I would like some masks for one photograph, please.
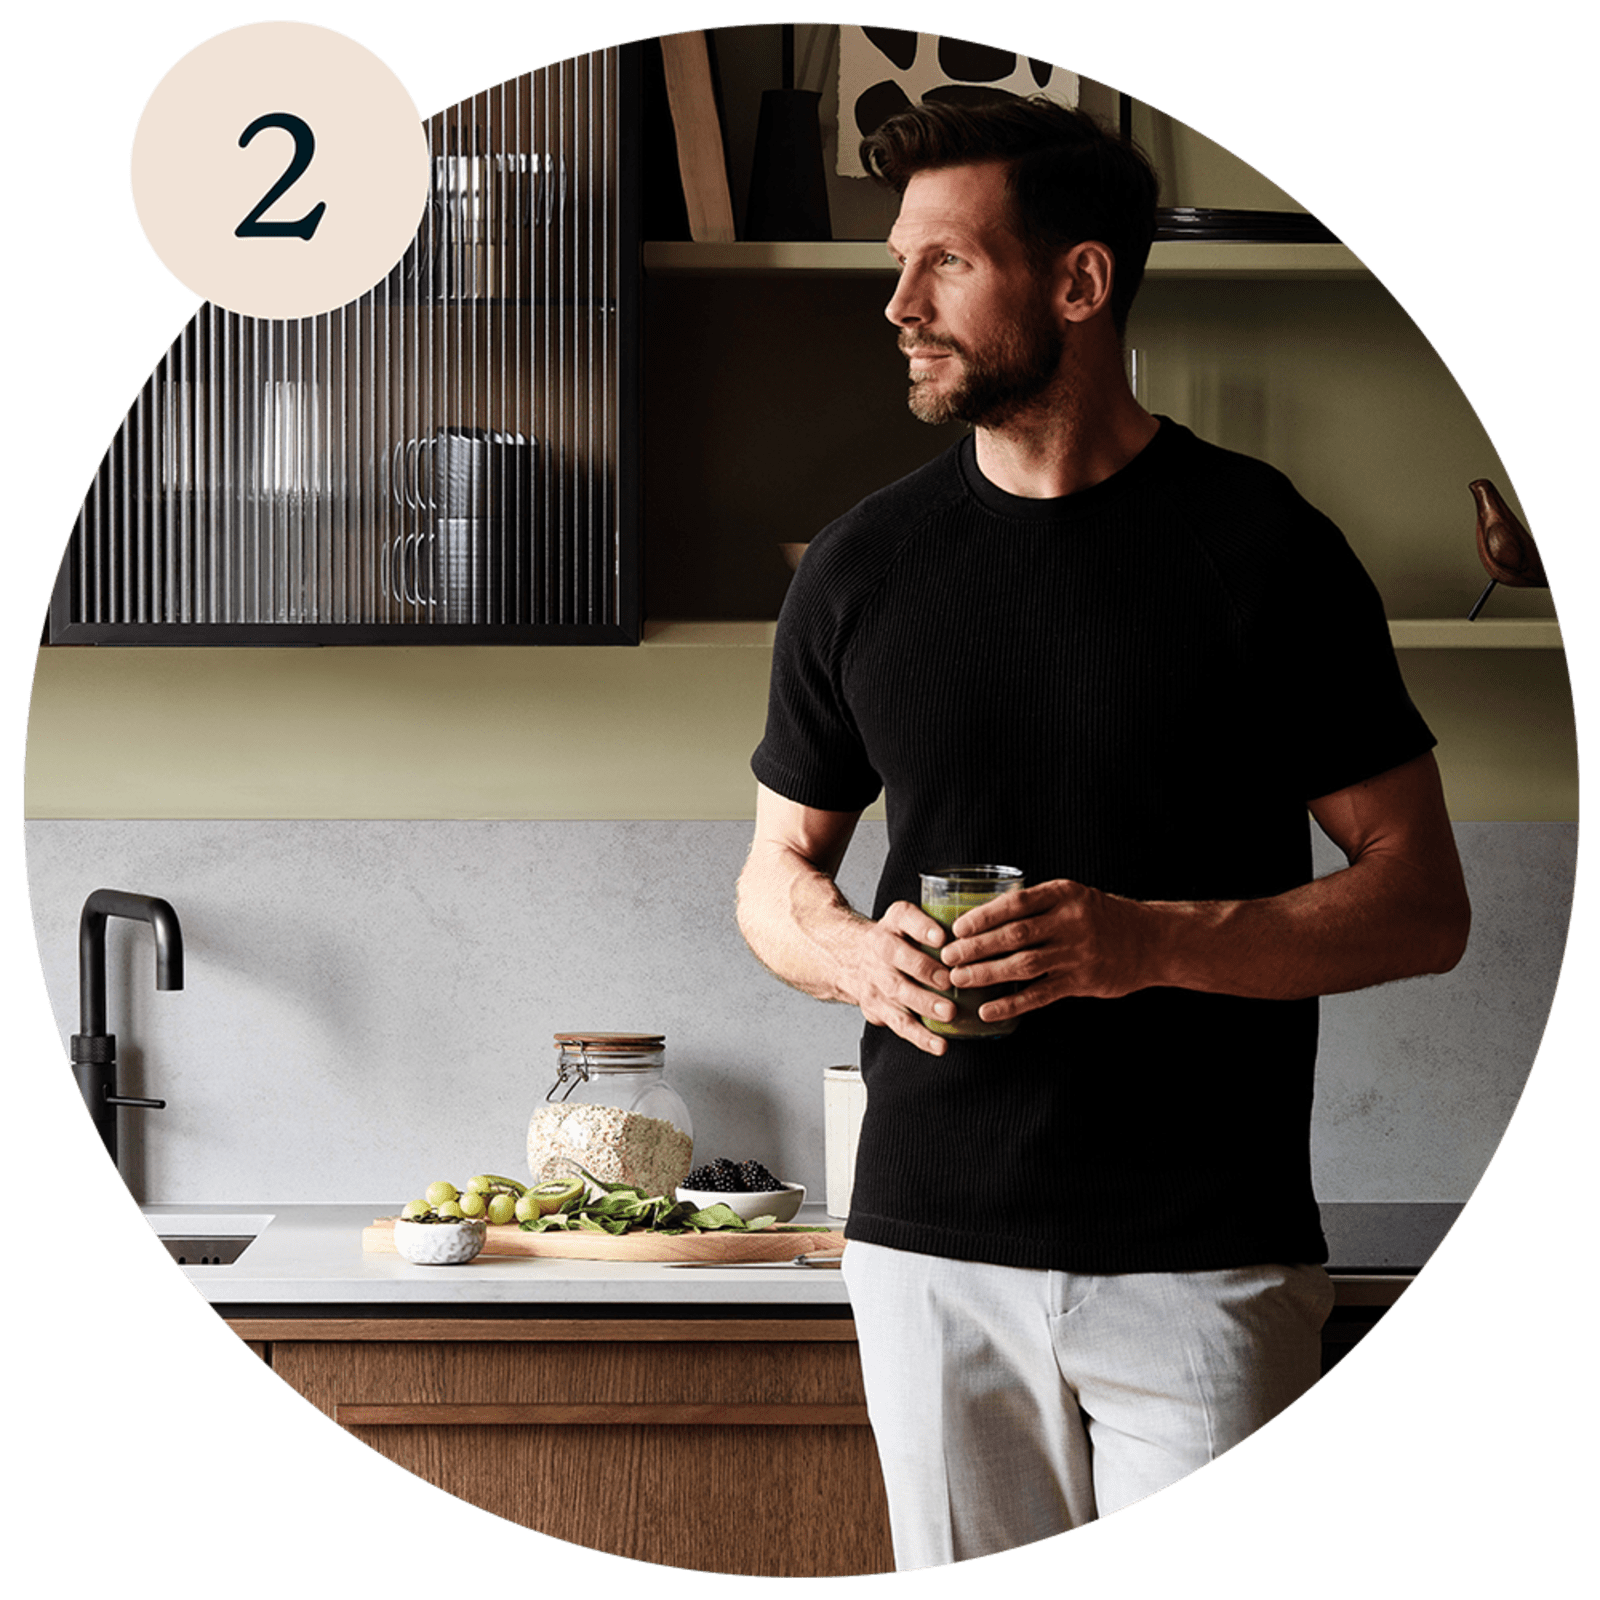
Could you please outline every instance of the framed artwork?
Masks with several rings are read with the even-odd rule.
[[[839,30],[839,129],[837,170],[840,175],[866,177],[858,152],[860,140],[898,112],[925,99],[960,104],[974,104],[1043,92],[1071,106],[1078,101],[1078,75],[1016,52],[943,36],[889,28],[841,26]]]

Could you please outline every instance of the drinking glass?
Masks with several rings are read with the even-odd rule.
[[[921,874],[921,909],[947,930],[967,910],[1025,886],[1025,876],[1020,868],[987,864],[943,868]],[[956,1017],[948,1022],[928,1015],[920,1018],[930,1031],[951,1038],[994,1038],[1012,1033],[1018,1025],[1018,1018],[989,1022],[977,1015],[981,1004],[1014,991],[1016,984],[1005,983],[940,991],[956,1005]],[[924,944],[923,949],[937,957],[938,951]]]

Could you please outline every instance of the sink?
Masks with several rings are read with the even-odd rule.
[[[185,1265],[232,1265],[253,1241],[253,1237],[181,1236],[161,1235],[162,1241],[176,1262]]]
[[[175,1260],[183,1265],[232,1265],[273,1220],[273,1214],[241,1213],[194,1213],[146,1214],[146,1218]]]

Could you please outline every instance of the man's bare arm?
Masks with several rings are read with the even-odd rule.
[[[929,993],[928,985],[946,985],[942,964],[917,948],[917,941],[938,946],[946,933],[917,907],[898,901],[876,922],[852,909],[834,881],[860,815],[804,807],[762,786],[758,789],[756,833],[738,885],[738,922],[747,943],[763,964],[786,982],[818,998],[856,1005],[868,1021],[886,1026],[931,1054],[943,1054],[946,1042],[919,1023],[922,1013],[953,1017],[954,1005]]]
[[[1278,1000],[1339,993],[1453,967],[1465,949],[1471,912],[1435,762],[1430,754],[1311,804],[1311,813],[1348,858],[1346,868],[1280,895],[1247,901],[1134,902],[1062,880],[1039,885],[966,913],[951,930],[957,937],[941,951],[955,987],[1010,981],[1024,983],[1022,992],[984,1005],[985,1019],[1001,1020],[1069,995],[1114,996],[1157,985]]]

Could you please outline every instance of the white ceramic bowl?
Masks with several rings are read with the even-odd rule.
[[[789,1222],[794,1218],[804,1201],[806,1191],[803,1185],[786,1183],[780,1191],[713,1192],[677,1188],[674,1195],[678,1201],[690,1203],[701,1209],[720,1203],[725,1204],[746,1221],[762,1216],[771,1216],[779,1223]]]
[[[482,1250],[486,1237],[486,1221],[480,1217],[452,1222],[429,1223],[397,1218],[394,1225],[394,1242],[399,1254],[412,1263],[422,1265],[450,1265],[468,1263]]]

